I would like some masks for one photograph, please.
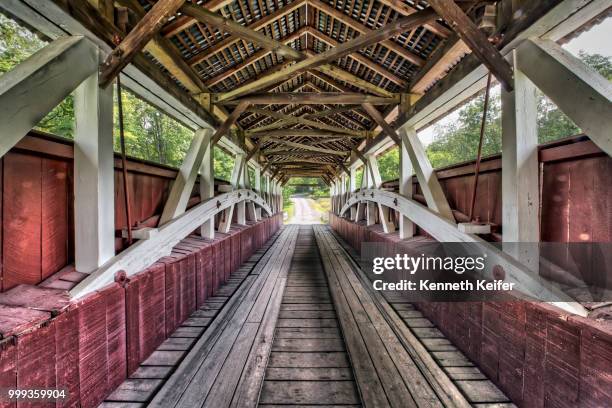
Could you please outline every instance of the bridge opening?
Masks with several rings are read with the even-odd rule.
[[[487,0],[365,1],[299,0],[273,2],[226,0],[7,0],[0,2],[0,397],[1,406],[139,407],[362,406],[391,407],[599,407],[612,405],[611,185],[612,73],[612,4],[599,0]]]

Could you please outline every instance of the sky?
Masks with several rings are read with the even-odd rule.
[[[612,17],[609,17],[601,23],[593,27],[588,31],[581,34],[563,46],[568,51],[577,56],[581,49],[590,54],[597,53],[606,56],[612,57]],[[435,138],[435,124],[419,131],[419,137],[425,146],[429,145]],[[436,123],[442,125],[447,125],[457,120],[459,116],[456,110]],[[491,89],[492,96],[499,92],[499,85]]]

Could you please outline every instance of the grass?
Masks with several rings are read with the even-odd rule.
[[[313,199],[314,202],[313,207],[322,214],[321,219],[322,222],[327,223],[328,221],[328,213],[331,209],[331,202],[329,198],[330,197],[322,197],[324,198],[319,198]]]
[[[287,213],[287,218],[285,221],[285,223],[289,223],[292,219],[294,215],[294,211],[295,211],[293,202],[289,202],[288,204],[286,203],[285,202],[283,210]]]

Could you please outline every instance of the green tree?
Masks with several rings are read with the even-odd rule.
[[[158,109],[142,100],[132,93],[124,89],[122,93],[124,132],[126,148],[126,153],[131,156],[169,165],[176,167],[180,165],[190,144],[193,137],[193,132],[172,118],[162,113]],[[115,129],[115,150],[119,151],[119,119],[115,93],[115,117],[114,121]]]
[[[395,179],[399,177],[399,151],[398,147],[394,147],[378,157],[378,162],[379,170],[381,177],[382,181],[387,181]]]
[[[35,33],[20,25],[13,20],[0,13],[0,76],[9,71],[45,46],[48,43]],[[38,124],[37,129],[60,136],[71,138],[73,137],[74,120],[73,97],[69,96],[55,108]]]
[[[216,146],[215,146],[213,151],[214,157],[214,172],[215,178],[227,181],[230,181],[235,161],[234,157],[227,153],[222,149]]]

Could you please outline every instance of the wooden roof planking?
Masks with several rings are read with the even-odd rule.
[[[139,65],[149,65],[148,71],[158,68],[154,76],[185,93],[184,98],[195,101],[215,125],[230,129],[231,138],[248,150],[259,149],[254,158],[282,178],[284,164],[265,152],[283,152],[283,159],[298,161],[309,158],[328,163],[328,174],[340,174],[343,161],[353,151],[381,138],[380,116],[375,121],[360,103],[374,101],[375,109],[395,128],[400,109],[405,116],[409,107],[470,52],[469,45],[483,62],[504,71],[498,54],[489,59],[495,47],[482,43],[483,32],[454,32],[440,15],[453,22],[455,16],[440,8],[452,7],[456,3],[448,0],[425,1],[357,0],[304,0],[246,1],[212,0],[205,2],[184,2],[177,12],[167,16],[167,20],[137,56]],[[124,37],[146,17],[156,4],[156,0],[117,0],[114,14],[108,11],[111,0],[90,0],[91,5],[82,8],[75,0],[53,0],[84,25],[105,27],[103,32],[119,32],[118,26],[125,25]],[[530,12],[528,21],[534,21],[562,1],[548,0],[533,8],[524,1],[501,1],[497,4],[497,37],[507,31],[514,35],[511,15],[519,6]],[[458,0],[457,4],[476,26],[481,21],[485,6],[496,2]],[[248,105],[240,115],[229,115],[240,101],[249,101]]]

